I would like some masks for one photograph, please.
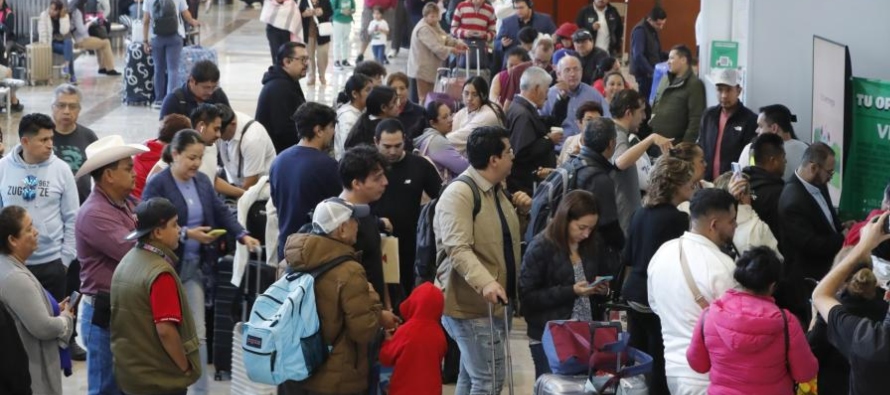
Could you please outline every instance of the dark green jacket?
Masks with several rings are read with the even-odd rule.
[[[114,356],[114,372],[121,389],[130,395],[171,393],[184,390],[200,377],[202,368],[199,355],[199,341],[182,284],[173,266],[157,254],[144,250],[137,245],[122,258],[113,275],[111,286],[111,349]],[[182,321],[178,327],[186,356],[193,369],[187,374],[183,373],[166,352],[158,335],[153,317],[150,297],[151,287],[157,277],[163,273],[169,273],[175,277],[182,313]],[[168,249],[157,246],[176,262],[175,254]]]
[[[667,78],[662,78],[659,84],[649,124],[653,131],[666,137],[675,139],[674,145],[683,141],[696,142],[699,134],[701,117],[706,107],[706,101],[703,83],[692,72],[691,67],[686,74],[679,76],[668,74]]]

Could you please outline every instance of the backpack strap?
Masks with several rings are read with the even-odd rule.
[[[453,181],[458,181],[462,182],[466,184],[471,188],[473,195],[473,219],[475,219],[481,209],[481,194],[478,186],[474,180],[470,177],[466,175],[461,175]]]
[[[783,331],[784,339],[785,361],[786,370],[788,371],[789,376],[791,376],[791,370],[789,358],[790,338],[788,322],[787,316],[784,310],[780,306],[779,310],[782,316],[784,322]],[[793,376],[792,379],[793,382]]]
[[[237,151],[238,156],[239,160],[239,164],[237,176],[240,180],[243,176],[243,155],[241,149],[241,147],[245,134],[249,128],[256,120],[252,119],[243,127],[241,132],[241,136],[238,142]]]
[[[333,259],[310,271],[295,271],[287,275],[288,281],[292,281],[296,279],[305,274],[310,274],[314,279],[319,277],[331,269],[337,266],[346,261],[355,260],[354,256],[348,255],[344,255]]]
[[[687,285],[693,296],[696,303],[703,309],[707,308],[709,304],[707,300],[703,296],[700,290],[695,283],[682,247],[682,238],[679,242],[680,265]]]

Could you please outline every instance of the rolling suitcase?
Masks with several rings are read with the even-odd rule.
[[[232,395],[241,395],[245,394],[258,395],[278,395],[277,387],[265,384],[257,383],[252,381],[248,378],[243,358],[242,338],[243,334],[242,329],[242,322],[238,322],[234,327],[233,334],[233,341],[231,345],[232,365],[230,390]]]
[[[52,78],[52,48],[50,44],[46,44],[36,42],[26,45],[26,70],[28,82],[32,85],[42,82],[47,84],[51,82]]]
[[[533,395],[586,395],[592,393],[585,390],[585,386],[587,379],[587,375],[571,376],[567,376],[552,374],[543,374],[536,380]]]
[[[124,91],[123,100],[126,105],[150,105],[154,100],[154,87],[153,83],[154,69],[154,64],[152,56],[144,51],[143,43],[139,42],[133,42],[128,45],[125,62],[125,68],[123,78]]]
[[[214,271],[216,280],[214,289],[213,304],[213,323],[212,340],[208,339],[212,344],[212,359],[215,369],[214,380],[219,381],[230,379],[232,367],[232,354],[233,330],[235,322],[232,317],[233,305],[240,302],[240,289],[231,284],[233,261],[232,256],[224,256],[218,261]]]
[[[186,82],[195,63],[204,60],[209,60],[218,65],[218,58],[217,51],[211,48],[200,46],[200,31],[197,31],[191,35],[196,43],[197,44],[186,46],[182,49],[180,65],[178,72],[178,80],[180,84]]]
[[[442,67],[437,69],[437,77],[433,92],[428,93],[424,102],[424,107],[435,101],[447,105],[453,113],[457,112],[461,106],[461,97],[452,97],[448,90],[448,84],[450,77],[450,69]]]

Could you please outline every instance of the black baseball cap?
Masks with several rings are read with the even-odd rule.
[[[593,40],[593,38],[592,34],[588,31],[584,29],[580,29],[573,33],[572,36],[572,41],[575,42],[581,42],[587,40]]]
[[[125,240],[136,240],[149,233],[155,229],[163,226],[171,219],[178,215],[178,210],[168,199],[160,197],[155,197],[140,203],[135,209],[135,213],[137,221],[136,229],[125,237]]]

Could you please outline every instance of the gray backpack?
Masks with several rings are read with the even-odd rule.
[[[155,0],[152,6],[151,18],[153,22],[153,33],[157,36],[168,36],[177,34],[179,29],[180,19],[177,5],[175,0]]]

